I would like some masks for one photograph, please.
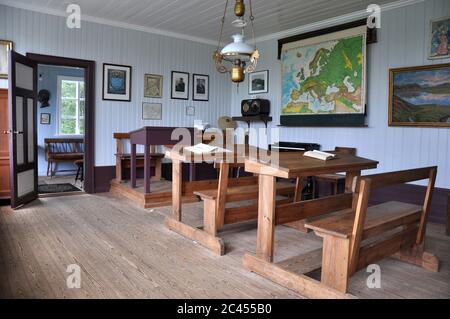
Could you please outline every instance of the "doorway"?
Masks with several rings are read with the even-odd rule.
[[[38,192],[40,197],[58,195],[79,194],[83,193],[84,185],[84,153],[85,111],[85,72],[84,68],[37,64],[37,90],[38,94],[37,115],[38,175]]]
[[[54,92],[50,92],[49,107],[43,106],[41,101],[37,102],[38,150],[38,159],[39,183],[58,192],[58,187],[50,186],[56,184],[64,184],[59,187],[63,195],[70,193],[70,185],[77,187],[87,193],[93,193],[95,189],[94,170],[94,129],[95,91],[95,61],[28,53],[27,58],[31,59],[37,63],[38,69],[36,77],[38,92],[45,88],[44,83],[55,82],[47,87],[52,87]],[[45,135],[51,134],[53,131],[53,137],[46,137]],[[40,99],[45,96],[46,92],[42,92]]]

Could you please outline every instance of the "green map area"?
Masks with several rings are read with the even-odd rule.
[[[364,54],[363,50],[364,40],[363,35],[352,37],[289,50],[283,53],[282,57],[283,67],[283,101],[282,114],[286,115],[293,114],[325,114],[348,113],[362,113],[364,109],[363,103],[364,74],[363,70]]]

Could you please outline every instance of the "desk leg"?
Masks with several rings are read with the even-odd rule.
[[[284,226],[290,227],[304,233],[308,233],[311,231],[305,227],[305,225],[307,221],[307,219],[302,219],[304,220],[300,220],[284,224]],[[300,202],[302,199],[303,182],[303,178],[299,176],[296,180],[296,186],[295,191],[294,198],[293,202]]]
[[[268,175],[259,175],[259,184],[258,207],[258,218],[257,241],[256,257],[268,262],[273,262],[273,252],[274,234],[275,220],[276,178]]]
[[[189,181],[191,182],[196,180],[195,167],[195,163],[191,163],[193,162],[189,163]]]
[[[177,221],[181,221],[182,217],[182,162],[173,160],[172,169],[172,218]]]
[[[131,187],[134,188],[136,187],[136,144],[131,144],[131,152],[130,179]]]
[[[219,229],[224,225],[225,213],[226,198],[228,182],[229,178],[229,163],[221,163],[220,168],[218,186],[218,194],[216,202],[216,217],[217,219],[216,224]]]
[[[150,163],[151,161],[150,150],[149,146],[145,146],[144,155],[144,185],[145,183],[144,189],[145,187],[145,193],[150,193],[150,180],[151,176],[150,172],[151,170]]]
[[[352,192],[354,191],[355,181],[355,177],[357,177],[361,175],[361,171],[354,171],[350,172],[346,172],[345,187],[345,192],[348,193]]]

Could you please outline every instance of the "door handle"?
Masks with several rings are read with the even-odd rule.
[[[13,131],[14,134],[22,134],[25,132],[21,131]]]

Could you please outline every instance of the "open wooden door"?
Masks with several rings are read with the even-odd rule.
[[[36,107],[37,94],[36,83],[37,67],[36,62],[11,50],[9,60],[9,95],[8,99],[9,107],[9,124],[10,166],[11,208],[17,208],[38,198],[37,152]]]

